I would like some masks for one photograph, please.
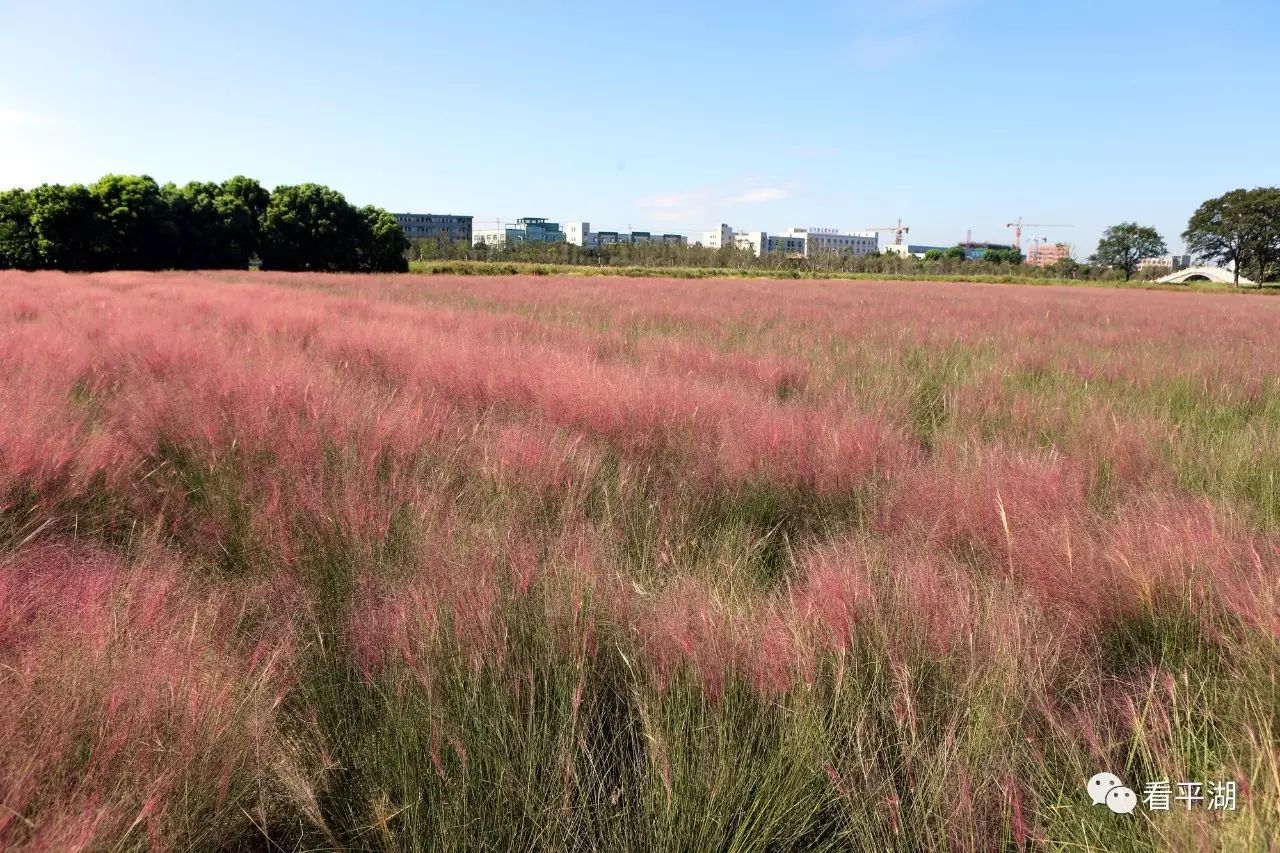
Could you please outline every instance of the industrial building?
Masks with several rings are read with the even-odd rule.
[[[984,242],[964,242],[959,244],[964,251],[966,259],[971,260],[979,260],[983,258],[988,251],[1002,251],[1006,252],[1018,248],[1013,245]]]
[[[661,243],[673,245],[685,245],[686,238],[679,234],[638,231],[625,232],[609,231],[592,232],[589,221],[567,223],[564,228],[567,241],[575,245],[591,248],[607,245],[651,243]]]
[[[820,254],[851,255],[860,257],[879,251],[878,232],[866,232],[842,233],[836,228],[792,228],[788,233],[788,238],[797,238],[804,241],[803,251],[806,257],[814,257]]]
[[[565,242],[567,238],[559,223],[552,222],[544,218],[526,217],[517,220],[514,226],[482,230],[475,232],[475,242],[490,245],[503,245],[525,243],[556,243]]]
[[[716,230],[705,232],[700,242],[703,246],[714,249],[720,249],[728,246],[732,246],[736,245],[735,234],[734,230],[727,224],[721,223]]]
[[[804,256],[806,243],[805,238],[785,235],[771,235],[763,231],[752,231],[750,232],[735,232],[735,245],[740,249],[749,250],[758,257],[768,254],[784,254],[790,256]]]
[[[949,247],[932,246],[915,244],[898,244],[888,244],[884,247],[884,251],[905,257],[912,256],[923,259],[928,252],[934,250],[946,252]]]
[[[473,216],[405,213],[393,214],[409,239],[432,239],[442,243],[461,242],[471,244],[473,229]]]
[[[792,256],[805,257],[824,252],[864,255],[877,250],[878,238],[875,234],[842,234],[837,229],[793,228],[786,234],[770,234],[764,231],[738,231],[722,223],[717,230],[705,232],[699,242],[706,247],[716,249],[731,246],[751,252],[757,256],[780,253]]]

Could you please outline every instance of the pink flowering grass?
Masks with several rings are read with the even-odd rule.
[[[91,850],[120,845],[213,847],[227,835],[245,834],[252,828],[245,809],[258,809],[259,799],[279,797],[267,772],[273,761],[286,761],[275,732],[275,716],[292,677],[291,638],[271,631],[236,638],[245,607],[228,591],[191,589],[179,566],[158,552],[127,562],[92,547],[50,545],[25,547],[4,561],[0,582],[0,766],[0,845],[6,849]]]
[[[258,273],[60,275],[4,273],[0,286],[0,847],[19,849],[953,849],[1259,849],[1280,830],[1280,692],[1280,367],[1258,354],[1280,334],[1280,302],[1122,290],[887,282],[283,275]],[[1129,779],[1237,779],[1249,800],[1237,815],[1172,814],[1165,822],[1107,822],[1081,794],[1080,783],[1103,768]]]

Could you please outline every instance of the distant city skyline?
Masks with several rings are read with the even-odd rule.
[[[906,0],[897,4],[818,0],[797,9],[758,2],[695,5],[657,0],[643,9],[567,3],[532,7],[498,0],[481,13],[463,4],[384,3],[371,8],[297,2],[196,4],[134,0],[111,4],[0,1],[0,187],[92,181],[106,172],[147,173],[161,181],[217,180],[244,173],[269,186],[315,180],[338,189],[356,204],[473,216],[477,222],[533,216],[590,223],[599,230],[672,232],[694,237],[725,222],[739,229],[777,233],[814,226],[856,231],[904,220],[912,243],[1013,242],[1009,221],[1068,223],[1076,227],[1027,231],[1090,255],[1104,227],[1127,220],[1156,226],[1176,253],[1187,219],[1202,201],[1234,188],[1280,183],[1280,118],[1272,109],[1280,65],[1270,43],[1280,26],[1280,6],[1269,0],[1223,0],[1211,9],[1182,0],[1045,4],[1031,12],[1014,0]],[[1192,116],[1209,116],[1211,130],[1197,132]]]

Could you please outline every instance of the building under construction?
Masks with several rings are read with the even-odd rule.
[[[1044,242],[1033,242],[1028,248],[1025,262],[1029,265],[1043,268],[1052,266],[1071,257],[1071,247],[1064,243],[1051,244]]]

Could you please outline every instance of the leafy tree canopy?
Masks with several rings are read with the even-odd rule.
[[[1182,235],[1190,252],[1201,259],[1216,264],[1233,266],[1237,285],[1242,269],[1252,275],[1259,284],[1280,277],[1280,188],[1273,187],[1248,190],[1238,189],[1204,202],[1189,220],[1187,229]]]
[[[1115,268],[1122,271],[1126,281],[1131,279],[1141,260],[1166,254],[1168,250],[1164,240],[1154,228],[1133,223],[1123,223],[1106,229],[1095,253],[1090,259],[1091,263]]]
[[[379,208],[354,209],[337,191],[315,184],[279,188],[270,194],[255,180],[239,175],[221,183],[197,182],[159,186],[150,176],[107,175],[88,187],[52,185],[0,193],[0,268],[69,270],[246,268],[259,256],[272,269],[405,271],[407,242],[394,216]]]

